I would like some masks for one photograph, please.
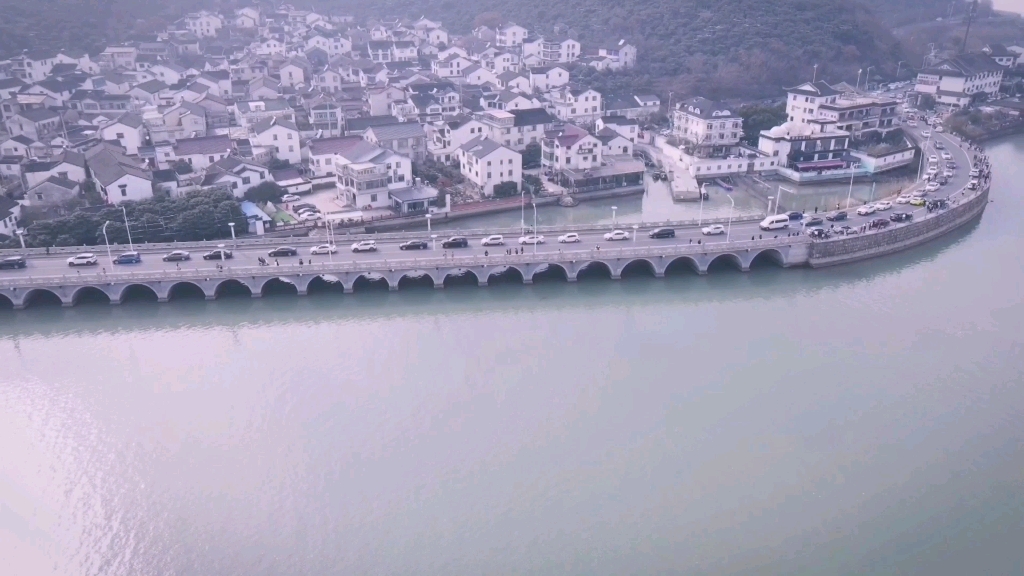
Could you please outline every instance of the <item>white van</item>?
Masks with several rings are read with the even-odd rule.
[[[789,228],[790,222],[788,215],[782,214],[780,215],[769,216],[760,222],[759,226],[761,230],[767,231],[772,230]]]

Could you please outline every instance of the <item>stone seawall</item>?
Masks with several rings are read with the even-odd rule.
[[[966,224],[982,214],[988,203],[989,189],[985,188],[981,193],[962,204],[949,209],[935,216],[907,225],[893,228],[875,233],[836,240],[815,242],[810,246],[808,264],[813,267],[822,267],[848,263],[894,253],[932,240]]]

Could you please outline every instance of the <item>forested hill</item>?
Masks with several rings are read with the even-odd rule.
[[[477,23],[505,19],[525,25],[533,32],[550,33],[555,23],[571,28],[585,47],[624,38],[638,46],[641,65],[628,80],[634,86],[666,91],[699,92],[713,97],[774,95],[780,87],[811,77],[813,65],[819,63],[819,78],[854,81],[859,68],[874,66],[876,71],[894,70],[902,55],[902,47],[864,2],[878,3],[882,0],[632,0],[472,0],[292,0],[297,7],[308,6],[359,16],[425,16],[442,21],[451,32],[466,33]],[[242,1],[181,0],[0,0],[0,57],[29,48],[95,50],[132,32],[154,31],[188,10],[225,7]],[[894,4],[927,2],[931,0],[888,0]]]

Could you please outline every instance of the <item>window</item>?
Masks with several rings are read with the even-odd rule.
[[[289,148],[289,152],[294,152],[294,147],[293,145],[289,145],[288,150]]]
[[[489,180],[492,176],[492,173],[491,172],[487,172],[487,177]]]
[[[123,197],[127,197],[127,185],[122,183],[119,187],[121,192],[121,196]]]
[[[37,200],[42,201],[43,199],[43,195],[42,193],[38,193],[36,194]]]
[[[293,135],[292,133],[288,133],[287,138],[288,139],[290,140],[293,139]]]
[[[250,184],[251,180],[252,179],[248,176],[246,176],[242,178],[242,182],[245,186],[246,185]]]
[[[370,201],[372,202],[376,202],[377,200],[378,195],[375,193],[370,195]]]
[[[275,134],[271,136],[273,141],[277,141],[278,140],[278,136],[279,135]]]
[[[118,139],[122,139],[125,137],[124,134],[125,133],[116,133],[116,138]]]

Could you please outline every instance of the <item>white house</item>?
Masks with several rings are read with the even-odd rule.
[[[227,135],[216,135],[204,137],[181,139],[176,142],[173,147],[173,157],[178,160],[186,162],[197,172],[204,170],[211,165],[231,154],[233,148],[231,140]]]
[[[693,155],[703,157],[725,154],[740,142],[743,132],[743,119],[723,104],[700,97],[694,97],[679,103],[673,111],[673,129],[676,135],[696,149]],[[825,100],[835,98],[826,91],[822,90],[826,96],[808,98]],[[790,89],[791,94],[796,94],[792,91],[799,89]],[[801,123],[805,122],[801,115]]]
[[[269,118],[254,123],[251,127],[253,134],[250,140],[255,143],[271,150],[276,158],[287,161],[296,165],[301,163],[301,145],[299,139],[299,132],[295,124],[291,121],[274,118]]]
[[[521,184],[522,176],[522,157],[520,153],[485,137],[478,137],[459,147],[458,151],[460,163],[460,170],[467,180],[479,187],[483,196],[494,196],[494,186],[506,182],[514,182],[516,192]]]
[[[539,92],[544,92],[558,88],[568,84],[570,77],[568,70],[560,66],[542,66],[529,69],[529,83],[530,89]]]
[[[241,159],[235,156],[229,156],[208,167],[201,185],[205,187],[220,186],[229,188],[236,197],[242,197],[249,189],[253,188],[266,181],[270,174],[269,170],[261,165]]]
[[[122,147],[128,155],[137,155],[139,148],[144,142],[146,129],[142,119],[138,114],[131,112],[126,112],[113,121],[103,126],[100,130],[101,140],[113,142]]]
[[[508,47],[515,46],[521,46],[526,40],[528,36],[528,29],[513,23],[503,25],[499,26],[495,32],[495,45]]]
[[[975,53],[967,53],[954,56],[941,60],[922,70],[918,74],[915,90],[919,93],[932,95],[937,103],[956,108],[967,106],[972,99],[982,94],[991,97],[998,93],[1002,79],[1004,68],[987,55]]]
[[[596,123],[596,129],[599,131],[608,128],[615,131],[632,143],[636,143],[639,136],[639,124],[637,120],[623,116],[613,115],[601,117]]]
[[[526,56],[538,56],[541,62],[545,64],[574,62],[579,59],[581,51],[580,43],[573,39],[561,35],[548,38],[541,37],[535,40],[523,42],[523,49],[524,61]]]
[[[818,106],[827,103],[836,103],[841,93],[822,80],[815,82],[806,82],[795,87],[787,89],[786,111],[788,116],[788,121],[802,123],[818,118]]]
[[[631,157],[633,153],[634,143],[625,138],[616,131],[607,127],[597,131],[594,136],[602,143],[602,157],[612,155],[625,155]]]
[[[556,171],[567,169],[582,170],[599,167],[602,161],[603,153],[603,143],[585,130],[569,123],[560,127],[547,131],[542,141],[542,166]]]
[[[106,144],[102,144],[86,151],[86,160],[97,188],[105,197],[108,203],[119,204],[125,201],[137,201],[152,197],[153,185],[153,177],[151,172],[143,167],[140,162],[127,157],[117,149]]]
[[[412,163],[409,158],[365,141],[353,143],[350,138],[334,153],[333,162],[337,186],[349,204],[358,208],[383,208],[391,205],[390,190],[406,189],[412,182]]]
[[[459,115],[449,119],[427,125],[428,137],[427,146],[430,157],[439,162],[449,163],[457,159],[456,150],[467,142],[485,134],[487,130],[486,125],[480,121],[465,115]]]
[[[573,89],[565,86],[550,93],[549,98],[557,117],[565,121],[582,122],[594,122],[602,115],[601,94],[593,89]]]

